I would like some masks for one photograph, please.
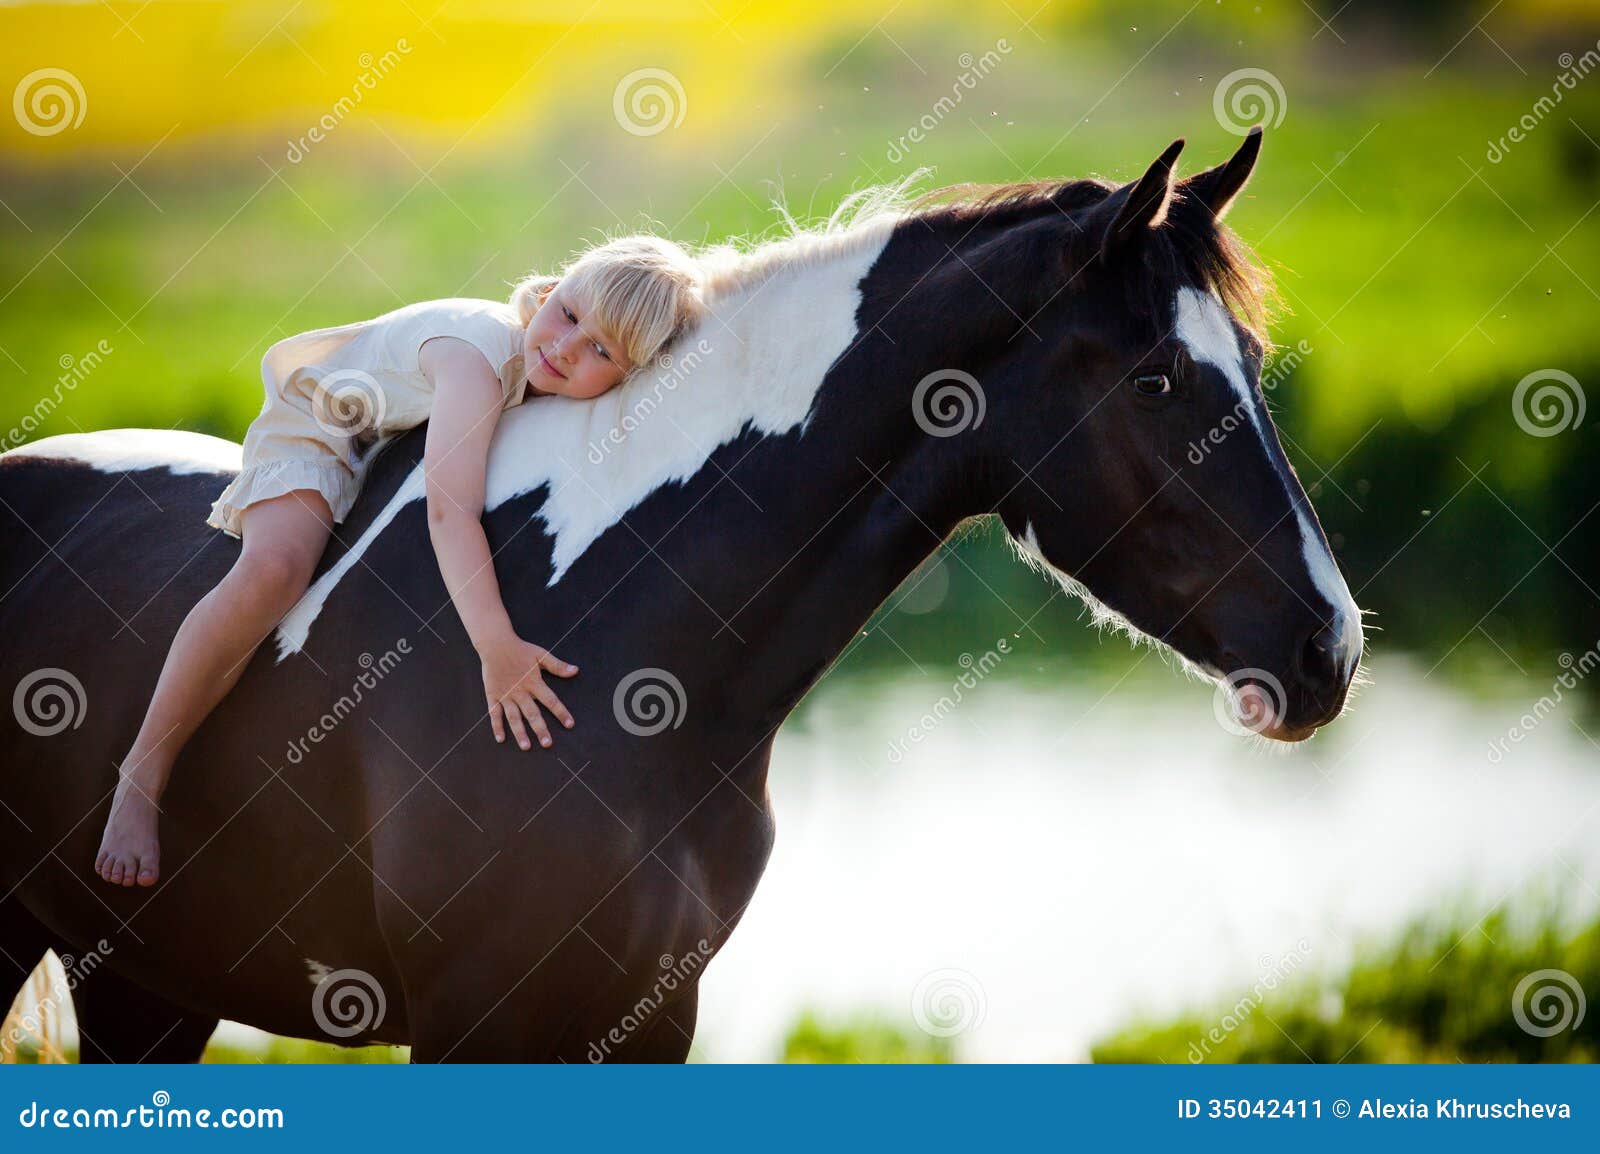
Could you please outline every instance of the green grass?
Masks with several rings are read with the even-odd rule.
[[[1161,1022],[1135,1022],[1094,1044],[1091,1053],[1096,1062],[1584,1062],[1600,1060],[1600,1016],[1593,1012],[1600,995],[1600,921],[1573,933],[1549,913],[1531,926],[1501,909],[1478,922],[1460,918],[1419,920],[1391,941],[1366,944],[1347,973],[1338,977],[1295,976],[1272,991],[1240,990],[1241,998]],[[1567,990],[1581,989],[1588,1012],[1571,1026],[1542,1037],[1520,1026],[1512,1004],[1520,984],[1532,973],[1561,970]],[[1527,989],[1548,991],[1543,1011],[1538,995],[1523,997],[1527,1020],[1536,1028],[1552,1027],[1559,1018],[1557,983],[1537,979]]]

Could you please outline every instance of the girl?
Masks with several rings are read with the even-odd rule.
[[[701,267],[683,249],[658,237],[639,235],[614,240],[585,253],[556,276],[531,276],[518,283],[508,304],[460,297],[405,306],[372,320],[302,333],[272,345],[262,360],[267,401],[246,434],[242,470],[216,500],[207,522],[244,541],[231,572],[193,608],[176,634],[136,741],[123,761],[96,864],[100,877],[113,884],[151,886],[159,879],[158,803],[183,744],[237,680],[252,653],[306,590],[334,525],[344,520],[356,497],[370,446],[380,437],[428,421],[424,455],[429,532],[446,586],[480,658],[493,735],[501,743],[508,725],[521,749],[530,749],[529,727],[545,748],[552,744],[540,705],[570,729],[574,719],[542,679],[542,671],[569,678],[578,668],[516,635],[502,602],[481,520],[488,445],[501,413],[532,395],[596,398],[654,359],[701,314]]]

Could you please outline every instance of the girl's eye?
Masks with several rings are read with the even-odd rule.
[[[592,342],[592,346],[597,355],[607,360],[611,359],[603,346],[597,342]],[[562,310],[568,321],[573,324],[577,324],[577,317],[563,304]]]
[[[1141,395],[1153,397],[1171,394],[1172,390],[1170,379],[1164,374],[1151,374],[1138,377],[1133,382],[1135,390]]]

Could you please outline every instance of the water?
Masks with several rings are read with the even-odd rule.
[[[1093,1040],[1139,1016],[1231,1003],[1272,970],[1339,973],[1357,941],[1464,902],[1472,918],[1549,882],[1565,888],[1577,915],[1600,907],[1600,753],[1569,696],[1496,764],[1488,751],[1551,685],[1537,680],[1501,685],[1491,699],[1477,698],[1403,660],[1380,661],[1351,714],[1309,743],[1289,750],[1229,735],[1214,720],[1211,691],[1146,659],[1122,679],[1030,669],[1020,654],[989,670],[950,713],[907,736],[962,671],[956,665],[876,682],[840,678],[822,685],[779,735],[770,781],[779,830],[770,867],[740,927],[705,976],[695,1056],[713,1061],[772,1060],[799,1013],[812,1007],[829,1019],[868,1010],[910,1031],[971,1023],[953,1037],[959,1056],[971,1060],[1084,1060]],[[265,1036],[225,1022],[218,1038],[246,1045]]]
[[[1176,678],[1152,661],[1112,693],[1103,681],[987,679],[896,765],[887,751],[949,686],[950,677],[897,682],[876,692],[826,687],[778,741],[771,784],[779,834],[768,872],[740,927],[704,979],[697,1052],[709,1060],[771,1060],[795,1017],[808,1006],[832,1016],[869,1009],[910,1030],[975,1023],[954,1037],[960,1056],[974,1060],[1085,1060],[1091,1041],[1138,1016],[1231,1003],[1273,969],[1340,972],[1357,940],[1464,901],[1473,918],[1552,882],[1589,911],[1600,899],[1600,747],[1580,730],[1570,697],[1496,765],[1487,751],[1550,685],[1513,685],[1485,703],[1403,661],[1381,661],[1353,711],[1307,745],[1277,752],[1225,733],[1215,722],[1208,688]],[[952,995],[948,1018],[929,1005],[929,980]]]

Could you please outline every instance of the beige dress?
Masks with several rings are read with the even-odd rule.
[[[407,305],[376,318],[302,333],[273,344],[261,360],[266,395],[262,410],[246,431],[241,471],[215,501],[207,523],[237,537],[242,536],[241,513],[250,504],[307,487],[325,495],[336,523],[345,519],[359,490],[367,449],[380,439],[416,426],[428,419],[433,399],[433,386],[419,368],[420,346],[434,336],[456,336],[477,347],[500,378],[506,410],[525,400],[524,327],[509,303],[470,298],[450,298]]]

